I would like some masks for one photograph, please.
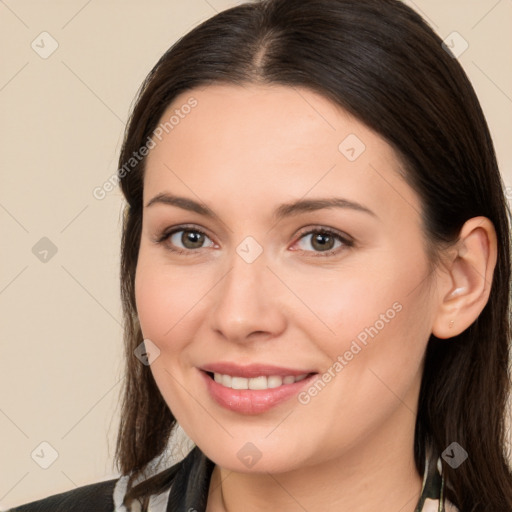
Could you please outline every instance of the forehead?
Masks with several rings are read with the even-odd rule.
[[[277,85],[268,86],[252,85],[246,86],[215,84],[181,93],[166,110],[161,119],[159,137],[152,136],[156,144],[147,157],[144,190],[145,199],[164,190],[198,195],[201,199],[218,198],[223,192],[235,202],[234,191],[240,201],[262,196],[269,201],[315,194],[340,192],[355,199],[370,198],[379,206],[386,207],[385,195],[395,187],[404,188],[399,195],[409,195],[408,201],[416,201],[414,194],[400,177],[398,160],[392,148],[382,138],[329,99],[309,89]]]
[[[266,155],[271,148],[275,157],[279,147],[284,155],[306,148],[324,146],[337,154],[339,142],[344,135],[356,134],[368,144],[374,146],[376,151],[391,155],[391,148],[375,134],[338,105],[310,89],[280,85],[262,85],[248,84],[244,86],[225,84],[216,84],[184,92],[174,99],[162,116],[158,128],[163,138],[173,146],[175,151],[190,149],[181,145],[183,141],[200,143],[204,152],[212,144],[219,150],[219,144],[227,145],[231,142],[249,155],[261,149]]]

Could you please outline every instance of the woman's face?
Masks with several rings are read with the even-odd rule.
[[[143,336],[160,350],[150,367],[162,395],[181,426],[208,457],[222,467],[240,471],[286,471],[397,442],[411,451],[423,357],[435,314],[435,299],[420,219],[420,200],[399,174],[400,164],[389,144],[325,98],[309,90],[284,87],[214,85],[182,93],[167,110],[147,159],[144,186],[143,226],[136,277],[136,300]]]

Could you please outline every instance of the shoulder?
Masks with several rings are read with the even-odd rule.
[[[92,510],[96,512],[111,512],[114,510],[113,493],[117,479],[113,479],[84,486],[39,500],[28,503],[8,510],[7,512],[88,512]]]

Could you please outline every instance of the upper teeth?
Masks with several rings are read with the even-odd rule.
[[[214,381],[222,385],[234,389],[242,389],[261,390],[278,387],[284,384],[292,384],[306,378],[308,374],[305,374],[297,376],[287,376],[283,377],[279,376],[260,376],[253,378],[248,378],[232,376],[224,374],[214,373]]]

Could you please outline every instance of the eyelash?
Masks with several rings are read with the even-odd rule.
[[[306,228],[299,232],[297,242],[307,235],[316,234],[326,234],[333,237],[342,243],[343,245],[337,248],[326,251],[312,251],[298,250],[307,253],[313,253],[312,257],[327,257],[336,254],[342,250],[354,246],[354,242],[346,235],[331,228],[327,228],[320,226],[316,226],[312,228]],[[156,244],[164,244],[173,234],[183,231],[188,231],[200,234],[210,238],[204,231],[193,225],[181,225],[173,228],[169,231],[163,232],[156,240]],[[183,249],[167,244],[167,248],[174,253],[190,256],[196,255],[199,250],[205,248],[191,249]]]

